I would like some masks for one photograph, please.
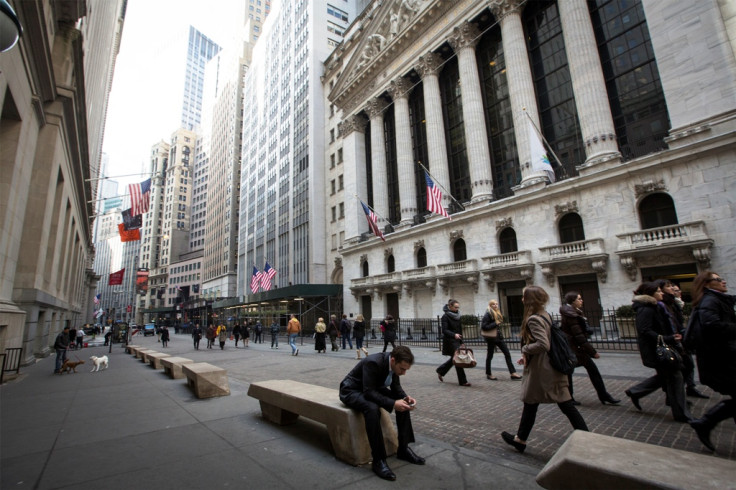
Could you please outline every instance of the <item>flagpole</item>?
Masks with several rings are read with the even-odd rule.
[[[358,195],[354,193],[354,197],[357,199],[373,212],[376,216],[382,220],[386,221],[385,222],[390,224],[390,222],[385,218],[375,211],[375,209],[373,208],[368,204],[360,199]]]
[[[534,128],[538,135],[543,141],[546,144],[547,148],[553,156],[555,160],[558,164],[558,166],[564,170],[564,168],[556,154],[549,143],[544,136],[540,130],[536,125],[531,117],[526,110],[526,108],[523,108],[523,111],[529,120],[533,128]]]
[[[465,207],[458,201],[454,197],[451,193],[447,191],[447,190],[429,171],[419,160],[418,163],[421,167],[444,192],[444,195],[446,195],[464,211]]]

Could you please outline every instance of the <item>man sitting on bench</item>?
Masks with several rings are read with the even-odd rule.
[[[367,356],[352,369],[340,384],[339,399],[346,405],[359,411],[364,415],[366,430],[373,458],[372,469],[380,477],[387,480],[395,480],[396,476],[387,465],[381,425],[380,407],[391,413],[395,408],[398,433],[398,443],[397,458],[414,464],[423,465],[426,460],[415,454],[408,444],[415,441],[409,413],[416,407],[416,400],[405,393],[401,386],[399,377],[405,374],[411,367],[415,358],[407,346],[399,346],[389,353],[377,353]]]

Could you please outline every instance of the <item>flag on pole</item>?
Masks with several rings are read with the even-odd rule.
[[[96,294],[94,298],[94,303],[95,305],[99,305],[101,297],[101,294]]]
[[[528,118],[528,124],[531,165],[534,172],[544,171],[552,184],[555,182],[555,174],[541,140],[530,118]]]
[[[140,229],[133,229],[126,231],[123,222],[118,224],[119,233],[121,238],[121,242],[139,241],[141,239],[140,234]]]
[[[135,229],[140,229],[142,226],[142,215],[132,215],[131,209],[127,209],[122,211],[122,216],[123,220],[124,228],[127,231]]]
[[[380,238],[385,242],[385,239],[383,234],[380,230],[377,223],[377,217],[375,213],[361,200],[360,202],[362,206],[366,216],[370,230],[374,235]]]
[[[424,171],[427,187],[427,210],[433,213],[439,214],[446,217],[451,220],[451,218],[446,210],[442,205],[442,193],[439,187],[435,184],[426,171]]]
[[[151,180],[150,178],[138,184],[129,184],[129,191],[131,199],[131,216],[141,215],[147,212],[149,208],[150,200]]]
[[[266,291],[270,290],[272,285],[271,283],[272,279],[277,275],[277,271],[273,268],[266,261],[263,273],[262,271],[261,288],[262,290]]]
[[[261,285],[262,274],[254,265],[253,272],[250,284],[250,286],[252,293],[257,293]]]
[[[123,269],[120,270],[116,272],[110,274],[109,277],[108,285],[110,286],[117,285],[122,285],[125,271],[124,267]]]

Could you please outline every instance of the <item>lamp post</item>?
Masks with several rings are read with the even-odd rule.
[[[12,8],[6,0],[0,0],[0,52],[4,52],[10,50],[17,42],[22,33],[22,27],[17,16]]]

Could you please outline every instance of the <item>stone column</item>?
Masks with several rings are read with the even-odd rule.
[[[430,171],[435,180],[445,189],[450,189],[449,166],[447,151],[441,98],[438,75],[443,60],[440,55],[431,52],[419,58],[415,68],[422,78],[426,125],[427,151],[429,162],[422,162]],[[449,210],[450,198],[443,190],[443,206]]]
[[[368,101],[366,111],[369,115],[371,127],[371,159],[373,191],[373,206],[378,216],[378,225],[382,230],[388,222],[388,199],[387,176],[386,146],[384,132],[384,112],[388,105],[386,101],[378,96]]]
[[[582,137],[586,145],[586,160],[584,166],[590,166],[607,161],[619,162],[621,158],[615,136],[615,128],[610,108],[603,71],[587,4],[585,0],[568,0],[558,3],[564,39],[577,111],[581,126]]]
[[[388,90],[394,102],[394,107],[396,134],[396,146],[398,169],[398,176],[400,184],[400,201],[401,225],[411,225],[417,212],[417,207],[415,172],[413,157],[413,148],[411,135],[408,96],[410,83],[405,77],[400,77],[391,82]]]
[[[365,129],[368,121],[363,117],[356,114],[343,119],[339,126],[339,131],[343,140],[343,147],[346,218],[345,223],[345,243],[356,242],[365,228],[365,220],[364,213],[358,199],[367,200],[367,187],[365,141]]]
[[[492,0],[490,7],[496,18],[500,19],[507,80],[513,117],[514,129],[520,167],[522,174],[521,186],[545,178],[544,172],[532,173],[530,164],[529,127],[529,116],[537,128],[541,130],[533,80],[521,18],[521,6],[525,0]]]
[[[492,181],[490,153],[485,121],[479,74],[474,49],[480,36],[480,32],[476,25],[467,22],[455,29],[448,40],[458,57],[459,75],[462,91],[462,107],[472,192],[472,203],[492,198]]]

